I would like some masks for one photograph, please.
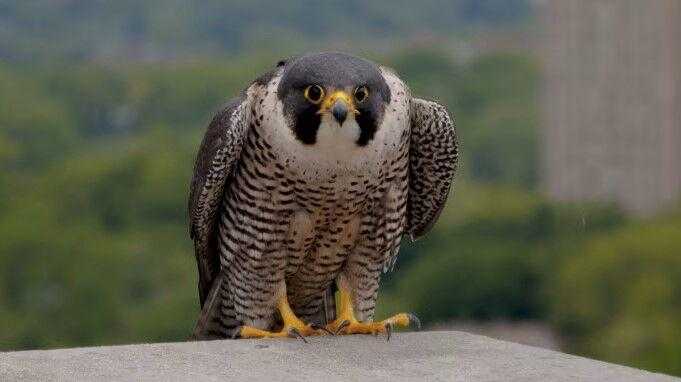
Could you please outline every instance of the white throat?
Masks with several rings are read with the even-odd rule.
[[[354,118],[348,117],[341,126],[330,114],[324,114],[321,119],[321,122],[316,135],[316,142],[313,146],[315,151],[319,151],[333,160],[345,161],[362,149],[357,144],[361,131],[359,126]]]

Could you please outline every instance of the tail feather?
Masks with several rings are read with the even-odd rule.
[[[236,320],[233,306],[228,299],[226,278],[224,273],[220,273],[214,280],[211,288],[206,298],[192,334],[189,340],[208,340],[232,338],[239,326],[239,324]]]

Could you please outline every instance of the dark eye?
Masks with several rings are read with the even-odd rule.
[[[361,86],[357,88],[356,87],[354,94],[355,100],[359,103],[363,102],[368,97],[369,93],[369,92],[366,86]]]
[[[324,95],[324,91],[322,87],[318,85],[311,85],[306,88],[305,87],[304,95],[307,100],[314,104],[316,104],[320,103]]]

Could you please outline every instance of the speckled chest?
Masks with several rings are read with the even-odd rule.
[[[245,171],[239,173],[238,183],[249,183],[249,188],[260,190],[260,195],[251,194],[246,197],[258,203],[260,217],[266,222],[277,226],[278,235],[273,235],[272,249],[277,248],[285,254],[287,276],[299,271],[302,263],[309,267],[327,270],[339,265],[362,237],[362,231],[375,215],[380,214],[387,194],[393,189],[405,189],[397,183],[407,180],[396,175],[405,171],[407,164],[407,139],[393,151],[386,151],[385,156],[358,169],[349,170],[339,165],[337,173],[327,168],[317,169],[313,163],[308,166],[299,166],[300,161],[290,161],[290,156],[275,152],[256,124],[249,135],[242,162]]]
[[[380,214],[386,194],[392,189],[404,189],[404,187],[393,187],[399,180],[396,174],[402,172],[407,165],[406,155],[407,147],[406,141],[377,162],[353,171],[339,167],[337,172],[325,170],[317,171],[314,166],[299,166],[286,155],[276,152],[255,121],[246,139],[239,171],[235,175],[232,190],[227,196],[236,199],[242,214],[235,217],[237,229],[247,229],[246,224],[254,227],[255,239],[263,243],[263,249],[277,254],[270,255],[273,276],[281,271],[280,277],[290,277],[303,271],[310,275],[306,280],[315,279],[321,285],[330,279],[355,247],[375,215]],[[253,240],[253,237],[243,237],[244,241]]]

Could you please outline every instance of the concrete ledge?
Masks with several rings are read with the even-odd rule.
[[[310,338],[307,344],[299,340],[244,340],[135,345],[0,353],[0,381],[71,380],[217,381],[234,380],[318,380],[324,381],[371,380],[397,381],[408,380],[487,381],[681,381],[677,378],[546,350],[465,333],[444,332],[398,333],[387,343],[384,338],[361,336]]]

